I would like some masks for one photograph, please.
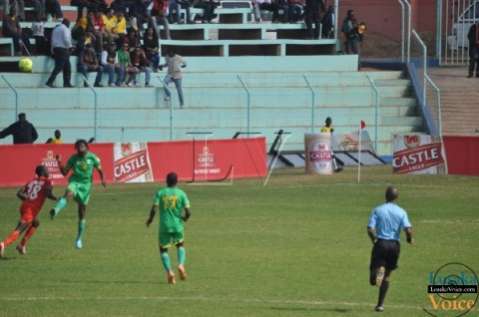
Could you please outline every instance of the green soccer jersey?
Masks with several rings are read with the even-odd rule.
[[[176,188],[165,188],[160,190],[155,194],[154,201],[154,206],[159,206],[160,212],[160,232],[183,232],[184,228],[183,221],[181,217],[184,208],[190,208],[190,203],[187,196],[184,191],[180,189],[175,187]]]
[[[77,154],[71,156],[67,163],[66,168],[72,170],[72,174],[69,179],[70,182],[74,182],[91,183],[92,181],[94,168],[100,168],[101,164],[100,163],[100,159],[94,154],[90,152],[87,152],[84,157]]]

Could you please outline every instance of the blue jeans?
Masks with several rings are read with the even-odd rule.
[[[119,86],[125,82],[126,76],[126,67],[123,65],[119,65],[117,68],[117,78],[116,85]]]
[[[77,69],[87,80],[88,76],[88,72],[97,72],[96,78],[94,84],[96,86],[98,86],[101,82],[102,78],[103,68],[100,64],[98,67],[99,68],[94,69],[82,63],[80,63],[77,65]]]
[[[115,69],[115,65],[111,64],[107,64],[103,66],[103,72],[107,73],[108,75],[108,85],[112,85],[114,82]]]
[[[173,82],[175,84],[177,91],[180,103],[180,107],[183,107],[184,103],[183,93],[182,88],[182,79],[175,79],[168,75],[167,75],[164,80],[164,87],[166,96],[169,98],[171,97],[171,93],[168,87],[169,84]]]

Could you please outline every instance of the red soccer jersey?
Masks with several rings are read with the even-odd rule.
[[[28,197],[23,202],[21,206],[21,211],[29,210],[35,213],[40,212],[47,196],[48,189],[52,187],[51,181],[47,178],[43,177],[39,177],[34,179],[25,185],[24,193]]]

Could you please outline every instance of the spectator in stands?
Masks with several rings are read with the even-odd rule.
[[[56,0],[32,0],[32,4],[35,11],[35,12],[41,16],[41,20],[46,20],[48,15],[51,15],[53,21],[56,21],[63,18],[63,12],[62,12],[60,3]]]
[[[49,144],[63,144],[63,142],[61,138],[61,131],[57,129],[57,130],[54,131],[54,135],[53,138],[49,138],[46,143]]]
[[[23,21],[25,20],[24,4],[24,0],[3,0],[4,3],[3,10],[4,15],[6,15],[5,13],[11,12],[11,9],[14,8],[16,13],[17,13],[19,19]]]
[[[134,48],[141,46],[141,42],[139,37],[138,35],[138,31],[133,28],[132,28],[128,30],[128,33],[125,42],[127,42],[129,46],[130,51],[132,51],[136,49]]]
[[[90,11],[88,15],[89,21],[92,24],[93,28],[93,34],[95,37],[95,46],[96,50],[100,55],[103,50],[103,43],[105,35],[105,25],[104,25],[101,11]]]
[[[327,117],[325,121],[325,125],[321,128],[320,132],[323,133],[330,133],[334,132],[334,130],[332,126],[332,121],[331,117]]]
[[[110,44],[107,48],[107,49],[102,52],[101,60],[101,64],[103,67],[103,71],[108,74],[108,86],[113,87],[115,82],[114,81],[114,77],[115,73],[117,70],[117,66],[118,62],[117,57],[116,48],[115,44]]]
[[[117,52],[117,69],[118,75],[116,85],[119,86],[124,86],[125,84],[126,75],[128,70],[131,65],[130,55],[129,50],[129,46],[127,42],[125,42],[122,46]]]
[[[469,58],[470,56],[469,73],[467,77],[472,78],[474,74],[474,70],[476,73],[476,77],[479,77],[479,21],[471,26],[468,33],[469,47]]]
[[[21,112],[18,116],[18,121],[14,123],[5,129],[0,132],[0,139],[12,135],[13,137],[13,144],[31,144],[35,142],[38,138],[38,134],[35,128],[31,123],[26,120],[26,114]]]
[[[84,76],[84,87],[88,87],[87,78],[88,80],[88,72],[97,72],[96,78],[94,84],[95,87],[102,87],[101,83],[103,68],[100,64],[98,60],[96,52],[93,48],[91,44],[87,44],[83,50],[78,58],[78,63],[77,68],[78,72]]]
[[[71,22],[65,18],[61,24],[57,25],[54,29],[52,33],[51,47],[54,59],[55,59],[55,66],[46,84],[49,87],[54,88],[53,84],[58,74],[63,70],[63,81],[64,87],[72,87],[71,82],[71,75],[70,52],[72,45],[71,32],[69,27]]]
[[[296,23],[303,20],[304,18],[304,9],[305,1],[303,0],[288,0],[288,7],[287,22],[290,23]]]
[[[335,10],[333,6],[329,6],[328,9],[321,22],[322,24],[322,37],[325,38],[333,38],[334,36]]]
[[[85,43],[88,42],[91,42],[91,36],[88,36],[89,40],[87,41],[87,34],[89,25],[87,8],[85,7],[80,11],[78,12],[77,19],[75,25],[71,31],[72,37],[76,42],[77,40],[77,48],[78,56],[82,50]],[[90,32],[94,31],[91,28]]]
[[[123,11],[116,11],[117,24],[113,31],[117,34],[119,35],[120,39],[127,35],[127,22]]]
[[[87,8],[88,11],[105,11],[107,7],[107,6],[104,0],[71,0],[71,5],[73,6],[77,6],[78,8],[78,12],[82,12],[83,8]]]
[[[151,12],[154,24],[158,23],[158,22],[162,24],[164,32],[166,39],[171,39],[170,31],[167,18],[168,2],[168,0],[153,0],[153,6]]]
[[[32,22],[32,33],[35,40],[35,53],[38,55],[47,55],[48,53],[48,48],[46,47],[45,34],[44,23],[42,20],[42,12],[37,10],[35,16],[35,20],[36,21]]]
[[[174,83],[176,87],[180,103],[180,107],[184,107],[184,101],[182,87],[182,68],[186,67],[186,63],[183,58],[179,55],[174,53],[173,49],[169,49],[165,64],[160,66],[160,70],[163,67],[167,66],[167,74],[164,80],[165,94],[165,101],[169,101],[171,97],[171,93],[168,87],[170,83]]]
[[[10,13],[4,16],[2,26],[2,30],[3,36],[7,37],[11,37],[13,41],[15,53],[17,55],[21,55],[22,51],[22,47],[28,43],[28,36],[23,32],[19,22],[19,20],[15,6],[11,6]]]
[[[346,54],[359,54],[360,45],[359,47],[360,40],[360,36],[358,32],[358,24],[355,16],[353,10],[348,10],[347,15],[343,22],[342,29],[345,39],[345,50]]]
[[[150,61],[154,72],[158,70],[160,58],[159,53],[159,44],[158,39],[154,30],[153,27],[149,27],[145,32],[145,34],[143,40],[143,47],[146,54],[147,59]]]
[[[320,34],[320,13],[325,11],[325,6],[323,0],[306,0],[305,11],[305,21],[309,39],[318,39]],[[313,23],[314,25],[314,31],[313,28]]]
[[[272,21],[273,23],[280,22],[281,20],[281,16],[280,11],[284,12],[282,11],[286,10],[287,12],[287,3],[283,0],[264,0],[263,2],[259,2],[262,0],[256,0],[255,2],[260,5],[259,6],[259,12],[255,13],[260,16],[260,11],[270,11],[272,14]],[[284,9],[284,4],[286,4],[286,6]]]
[[[110,8],[107,12],[107,15],[103,14],[102,17],[104,28],[105,40],[108,42],[116,41],[119,37],[119,35],[117,32],[117,27],[118,21],[117,17],[114,13],[114,10]]]
[[[212,20],[217,16],[214,12],[217,6],[218,8],[219,4],[219,3],[213,0],[199,0],[193,7],[203,9],[203,14],[201,20],[202,23],[211,23]]]
[[[129,77],[127,81],[127,86],[137,86],[137,74],[144,72],[145,74],[145,87],[150,87],[151,69],[150,62],[147,58],[145,53],[143,49],[138,47],[131,53],[130,58],[131,62],[131,66],[129,70]]]
[[[182,23],[180,13],[180,9],[184,9],[186,14],[185,21],[185,23],[193,23],[195,22],[191,20],[191,7],[196,4],[196,0],[192,1],[188,0],[170,0],[169,5],[169,19],[170,23]]]

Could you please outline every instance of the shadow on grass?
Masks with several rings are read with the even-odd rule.
[[[331,312],[340,314],[344,314],[349,313],[352,311],[351,309],[337,308],[313,307],[270,307],[271,310],[294,313],[295,312],[299,313],[304,312]]]

